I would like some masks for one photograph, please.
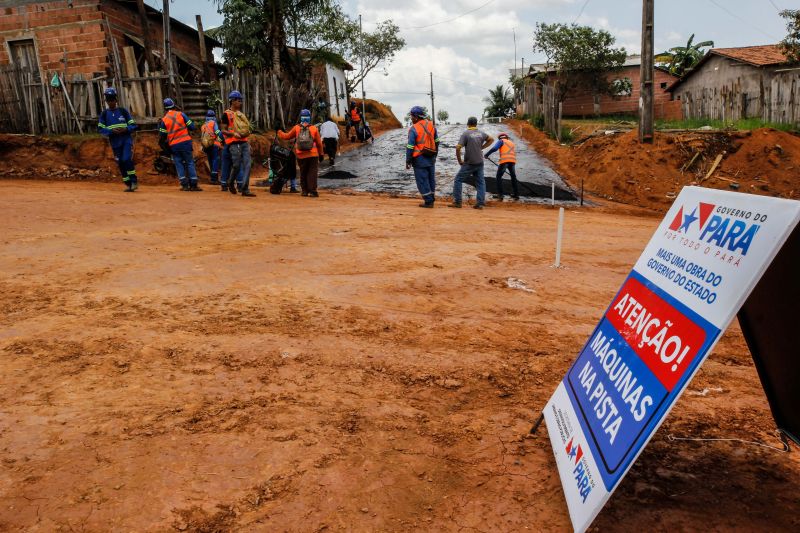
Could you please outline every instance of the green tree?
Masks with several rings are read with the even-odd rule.
[[[445,123],[448,121],[449,117],[449,112],[445,110],[441,110],[437,112],[437,120],[441,123]]]
[[[553,68],[556,74],[555,83],[559,101],[563,101],[569,95],[579,91],[587,90],[595,94],[609,94],[613,91],[608,74],[620,71],[627,56],[625,48],[614,48],[615,39],[609,32],[575,24],[568,25],[560,23],[549,24],[537,23],[534,38],[533,51],[543,53],[547,59],[548,71]],[[547,81],[547,73],[540,75],[539,81]]]
[[[507,88],[502,85],[497,85],[494,89],[490,89],[489,96],[483,99],[487,106],[484,110],[484,116],[493,117],[505,117],[511,115],[514,109],[514,103],[510,88]]]
[[[394,57],[405,45],[405,41],[400,35],[399,27],[391,20],[387,20],[378,24],[373,32],[364,32],[360,37],[349,41],[350,46],[343,55],[349,58],[356,69],[347,75],[347,83],[348,91],[354,90],[358,85],[369,73],[382,64],[386,67],[393,61]]]
[[[714,41],[704,41],[699,43],[693,44],[694,36],[696,35],[692,34],[685,46],[674,47],[655,56],[656,63],[666,66],[671,74],[680,77],[697,64],[704,56],[706,52],[703,48],[714,47]]]
[[[800,61],[800,10],[783,10],[779,15],[787,20],[787,36],[779,45],[789,61],[795,63]]]

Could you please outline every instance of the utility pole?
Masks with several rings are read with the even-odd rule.
[[[362,101],[362,119],[366,122],[365,94],[364,85],[364,42],[362,24],[362,17],[359,13],[359,21],[360,43],[360,58],[361,72],[362,76],[361,79]]]
[[[171,50],[171,29],[169,8],[170,0],[163,0],[163,11],[162,15],[163,21],[164,43],[164,53],[163,57],[167,65],[169,89],[170,96],[176,97],[175,90],[175,85],[173,65]]]
[[[640,90],[639,143],[652,143],[654,134],[654,0],[643,0],[642,33],[640,79],[641,83]]]
[[[517,45],[516,41],[515,28],[512,28],[513,39],[514,45],[514,70],[516,70],[517,66]]]
[[[432,71],[430,74],[430,83],[431,89],[430,93],[431,101],[431,119],[435,127],[436,121],[435,110],[434,99],[433,78]]]

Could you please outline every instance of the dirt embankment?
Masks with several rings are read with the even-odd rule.
[[[4,163],[0,169],[0,179],[35,179],[115,182],[121,179],[108,141],[99,135],[45,137],[41,136],[0,134],[0,158]],[[175,184],[175,175],[157,173],[154,168],[154,162],[160,152],[157,133],[153,132],[136,132],[135,137],[134,159],[140,181],[144,184]],[[367,99],[366,104],[367,118],[374,135],[378,136],[388,131],[402,126],[389,108],[380,102]],[[261,163],[267,155],[276,133],[270,132],[251,136],[250,140],[253,156],[253,171],[251,180],[265,179],[268,170]],[[206,178],[210,177],[205,155],[199,142],[199,134],[195,134],[194,152],[199,176]],[[340,154],[360,146],[360,142],[350,142],[345,136],[345,128],[340,125]]]
[[[666,210],[683,186],[693,185],[787,198],[800,199],[800,136],[767,128],[749,132],[721,133],[690,132],[669,134],[657,133],[653,144],[638,144],[636,130],[622,134],[592,137],[576,146],[561,146],[526,122],[515,120],[509,123],[538,151],[552,162],[556,170],[575,188],[579,188],[582,179],[586,192],[606,199],[660,211]],[[719,155],[723,158],[710,177],[705,178]]]

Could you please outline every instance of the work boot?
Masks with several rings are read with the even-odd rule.
[[[257,195],[255,194],[249,190],[244,190],[246,191],[242,191],[241,195],[244,197],[254,197]]]
[[[458,202],[454,202],[450,204],[448,204],[448,207],[453,208],[462,208],[462,203]]]
[[[238,191],[237,190],[237,186],[235,182],[233,182],[229,184],[228,189],[231,194],[236,195]]]
[[[130,185],[131,191],[136,191],[138,188],[138,183],[139,182],[136,181],[132,182],[131,187]]]
[[[198,184],[194,184],[190,186],[190,191],[197,192],[201,192],[204,190],[197,185]]]
[[[130,185],[122,192],[134,192],[134,191]]]
[[[492,197],[493,199],[497,199],[501,201],[503,200],[503,195],[493,194]]]
[[[425,202],[418,205],[421,208],[434,208],[434,206],[433,202]]]
[[[298,193],[301,191],[299,191],[295,188],[291,188],[289,191],[289,193]]]
[[[472,207],[475,209],[481,210],[484,209],[484,205],[482,204],[476,204]]]
[[[333,166],[335,165],[335,158],[330,158],[330,165]]]
[[[182,184],[180,188],[181,191],[189,191],[190,189],[188,185]]]
[[[221,190],[222,192],[226,192],[228,191],[228,187],[227,184],[222,184],[220,181],[221,186]]]
[[[305,197],[309,196],[309,193],[304,191],[301,194],[301,196]]]
[[[512,195],[512,197],[511,198],[515,200],[519,200],[520,198],[520,196],[518,195]]]
[[[313,191],[309,193],[310,198],[311,197],[319,197],[319,195],[317,191]]]

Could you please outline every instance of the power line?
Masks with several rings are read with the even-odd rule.
[[[580,11],[573,21],[573,24],[575,24],[584,12],[584,11],[588,4],[590,0],[585,0],[585,1]]]
[[[438,78],[456,83],[464,84],[479,88],[488,91],[491,89],[489,89],[470,82],[466,82],[461,80],[456,80],[444,77],[440,75],[434,75]]]
[[[777,6],[777,4],[773,1],[775,0],[769,0],[770,4],[780,13],[782,10],[781,8]]]
[[[495,2],[497,0],[489,0],[483,4],[478,7],[460,14],[452,18],[445,20],[422,26],[410,27],[405,28],[407,29],[423,29],[443,24],[454,21],[462,17],[475,12]]]
[[[721,9],[733,17],[761,33],[771,39],[780,40],[780,39],[758,27],[754,25],[747,20],[741,17],[727,8],[720,4],[715,0],[709,0],[712,4]]]

